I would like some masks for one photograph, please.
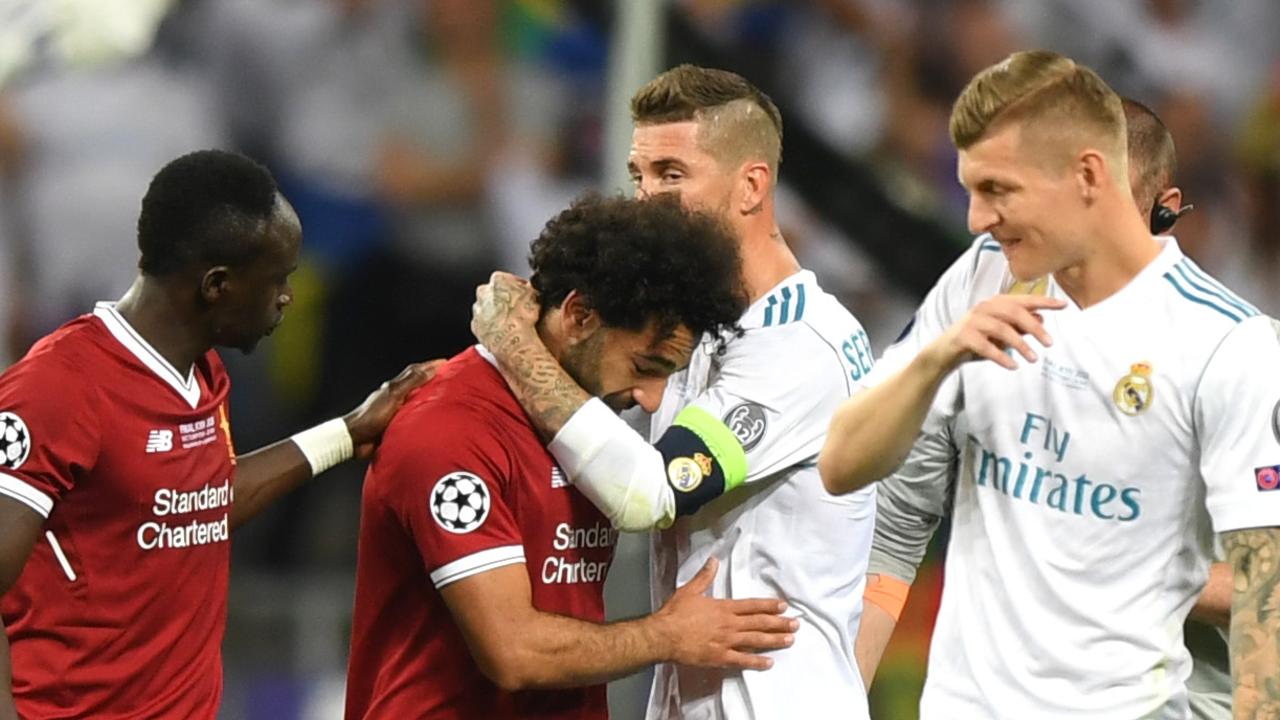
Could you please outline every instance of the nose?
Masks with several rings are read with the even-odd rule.
[[[642,176],[635,186],[635,190],[634,195],[635,199],[643,200],[648,198],[655,194],[656,190],[656,180]]]
[[[657,411],[661,403],[665,390],[667,379],[663,378],[642,383],[633,390],[632,395],[635,402],[647,412],[652,413]]]
[[[998,214],[987,201],[975,194],[970,196],[967,220],[970,232],[975,236],[989,231],[999,224],[1000,219]]]

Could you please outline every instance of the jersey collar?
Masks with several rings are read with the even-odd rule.
[[[119,342],[157,377],[169,386],[193,409],[197,407],[201,392],[194,373],[194,365],[188,369],[185,378],[134,329],[116,309],[114,302],[100,302],[95,305],[93,313],[95,317],[99,318],[114,338]]]
[[[784,324],[799,319],[804,306],[803,302],[813,301],[820,292],[814,274],[808,270],[802,269],[785,278],[751,304],[739,321],[743,329],[748,330]],[[796,286],[805,286],[808,297],[801,301],[802,296]]]

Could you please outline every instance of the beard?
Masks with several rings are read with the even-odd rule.
[[[562,366],[572,379],[589,394],[600,399],[615,412],[620,412],[636,405],[630,392],[605,393],[602,381],[602,363],[606,332],[603,327],[581,342],[566,349],[560,361]]]

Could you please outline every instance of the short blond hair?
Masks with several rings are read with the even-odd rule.
[[[1014,123],[1019,123],[1034,146],[1073,154],[1083,145],[1093,146],[1107,155],[1115,175],[1127,185],[1126,120],[1120,97],[1091,69],[1057,53],[1040,50],[1018,52],[980,72],[966,86],[954,104],[950,120],[950,132],[956,148],[964,151],[998,128]]]
[[[768,163],[775,181],[781,160],[782,138],[782,119],[779,110],[770,98],[740,75],[728,71],[683,64],[662,73],[640,88],[631,100],[632,119],[637,124],[659,124],[694,120],[699,123],[698,143],[724,164],[737,164],[749,158],[762,159]]]

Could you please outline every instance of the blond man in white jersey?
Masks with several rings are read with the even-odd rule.
[[[653,535],[653,597],[660,602],[711,558],[719,561],[713,597],[779,597],[799,624],[793,647],[768,653],[768,672],[710,672],[667,664],[656,670],[647,716],[690,720],[867,717],[866,696],[852,655],[874,515],[874,489],[832,499],[823,489],[815,464],[832,413],[871,369],[873,358],[861,325],[801,267],[781,236],[774,215],[774,190],[781,154],[782,122],[774,103],[742,77],[723,71],[682,65],[652,79],[631,101],[635,130],[628,164],[639,195],[677,192],[685,203],[712,211],[736,232],[742,253],[744,280],[751,304],[739,322],[742,335],[705,339],[688,365],[669,379],[646,439],[571,382],[531,331],[537,313],[526,288],[512,277],[499,275],[479,291],[472,329],[495,356],[516,396],[551,443],[550,450],[572,481],[623,530],[661,529]]]
[[[1017,53],[971,80],[952,112],[952,134],[960,153],[959,179],[971,194],[969,226],[983,237],[941,279],[925,305],[959,321],[837,412],[819,462],[825,484],[834,493],[859,488],[892,472],[921,431],[950,433],[959,453],[947,578],[921,708],[923,718],[1186,718],[1189,662],[1180,630],[1211,562],[1211,530],[1220,532],[1235,573],[1231,622],[1236,717],[1261,717],[1280,708],[1280,624],[1273,603],[1280,583],[1280,431],[1273,432],[1280,406],[1280,327],[1209,277],[1180,253],[1173,238],[1152,238],[1129,190],[1123,113],[1119,98],[1091,71],[1051,52]]]

